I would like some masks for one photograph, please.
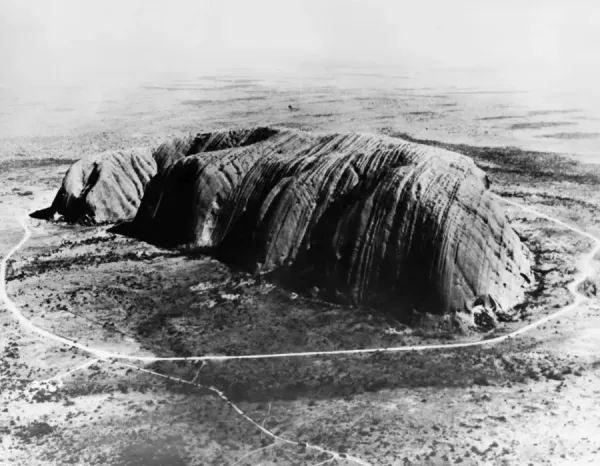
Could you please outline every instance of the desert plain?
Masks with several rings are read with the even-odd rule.
[[[104,358],[46,337],[19,321],[5,303],[0,304],[0,463],[8,465],[284,465],[307,464],[438,465],[594,465],[600,460],[600,302],[597,294],[599,257],[588,258],[596,243],[576,230],[600,239],[600,158],[597,154],[600,120],[587,97],[571,93],[546,94],[454,78],[429,82],[405,70],[353,68],[298,72],[238,70],[203,76],[169,75],[131,88],[55,87],[0,91],[0,253],[3,258],[24,236],[23,222],[33,234],[7,263],[6,291],[28,322],[57,336],[100,351],[139,356],[148,360]],[[210,257],[157,247],[110,231],[110,226],[80,226],[31,218],[27,215],[50,204],[68,167],[82,156],[107,150],[154,146],[175,135],[260,125],[321,131],[374,133],[411,139],[469,155],[489,176],[493,193],[550,217],[544,218],[510,203],[502,204],[517,234],[531,252],[535,279],[514,319],[485,332],[454,333],[425,320],[402,324],[375,309],[331,303],[228,267]],[[511,339],[469,347],[406,351],[201,361],[151,361],[158,357],[261,355],[450,344],[492,340],[559,312],[575,299],[568,287],[583,269],[590,274],[578,288],[586,302]]]

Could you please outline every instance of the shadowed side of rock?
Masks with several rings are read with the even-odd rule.
[[[160,146],[154,153],[158,168],[158,172],[148,185],[139,209],[131,228],[135,235],[145,240],[165,246],[175,246],[184,244],[197,247],[213,247],[212,232],[222,208],[229,199],[234,188],[257,160],[277,148],[291,150],[305,138],[291,137],[269,128],[256,129],[207,133],[174,140]]]

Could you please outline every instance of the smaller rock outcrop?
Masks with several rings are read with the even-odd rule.
[[[150,148],[104,152],[83,158],[71,166],[64,177],[63,182],[50,208],[37,212],[34,216],[50,218],[58,215],[70,222],[101,224],[131,219],[136,215],[147,184],[156,172],[157,166]]]

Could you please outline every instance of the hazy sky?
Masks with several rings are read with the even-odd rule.
[[[269,64],[292,64],[308,62],[357,65],[493,66],[505,70],[543,70],[563,80],[572,77],[598,75],[600,60],[597,49],[600,39],[600,3],[596,0],[217,0],[0,0],[0,83],[27,82],[60,82],[90,79],[142,79],[164,70],[200,72],[218,67],[259,67]]]

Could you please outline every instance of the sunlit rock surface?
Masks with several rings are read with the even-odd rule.
[[[141,238],[169,246],[203,247],[227,263],[260,272],[276,271],[290,280],[303,285],[316,286],[332,296],[341,296],[352,302],[380,306],[399,316],[417,308],[420,312],[443,313],[472,307],[477,298],[491,299],[499,308],[508,309],[523,299],[523,290],[532,277],[527,253],[489,189],[488,178],[468,156],[383,136],[352,134],[321,134],[266,128],[200,134],[164,144],[153,153],[159,170],[149,184],[134,222],[134,230]]]

